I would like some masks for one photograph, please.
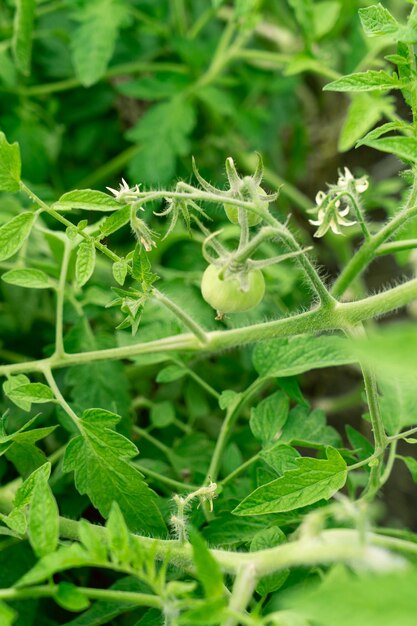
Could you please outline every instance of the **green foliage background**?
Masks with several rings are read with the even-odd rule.
[[[381,415],[392,445],[401,430],[417,424],[412,361],[404,358],[417,343],[412,329],[352,349],[332,336],[295,336],[201,355],[182,350],[135,355],[125,360],[101,359],[55,370],[46,387],[41,370],[8,379],[1,402],[0,473],[1,482],[0,623],[33,626],[120,624],[125,626],[209,624],[255,624],[283,626],[389,624],[408,626],[415,614],[414,569],[403,571],[395,558],[387,564],[399,574],[366,575],[358,584],[355,564],[363,558],[374,571],[384,569],[378,541],[364,558],[354,534],[339,535],[353,553],[339,558],[331,549],[332,530],[361,533],[380,518],[387,526],[387,547],[406,539],[415,544],[416,516],[410,501],[417,478],[417,461],[400,447],[396,458],[403,462],[385,490],[384,507],[356,508],[328,499],[347,483],[347,465],[359,464],[343,492],[354,501],[373,473],[365,461],[375,455],[357,358],[380,368]],[[316,193],[337,179],[337,169],[348,166],[358,177],[368,173],[371,183],[363,202],[376,229],[403,205],[410,176],[400,159],[415,168],[415,146],[374,136],[355,150],[356,143],[379,123],[410,122],[410,76],[387,77],[384,56],[397,52],[391,37],[366,38],[357,11],[373,4],[365,0],[212,0],[5,0],[0,6],[0,129],[10,142],[20,143],[23,183],[50,205],[70,190],[117,188],[122,177],[141,190],[174,188],[178,180],[192,181],[191,154],[207,181],[225,188],[224,160],[231,155],[243,175],[253,173],[258,151],[265,162],[264,188],[281,193],[271,211],[283,223],[291,212],[291,227],[303,247],[315,243],[315,255],[329,284],[352,257],[362,233],[358,224],[340,238],[330,233],[317,243],[308,219]],[[154,299],[146,303],[136,337],[123,327],[124,314],[109,305],[125,268],[113,269],[107,258],[84,245],[84,256],[69,254],[52,215],[44,214],[43,228],[35,230],[11,262],[14,241],[0,232],[0,269],[5,273],[0,288],[0,365],[41,359],[53,354],[55,338],[55,287],[66,262],[69,290],[63,308],[64,348],[71,353],[123,348],[184,333],[188,325]],[[153,215],[166,207],[160,199],[145,207],[144,217],[158,239],[147,266],[142,257],[128,257],[151,285],[154,271],[163,282],[163,291],[209,333],[272,320],[308,310],[316,301],[299,266],[289,261],[266,268],[267,295],[256,309],[217,321],[200,294],[201,275],[206,265],[201,253],[202,236],[178,223],[168,239],[163,239],[164,218]],[[313,543],[289,553],[289,564],[277,572],[265,565],[253,590],[227,552],[216,559],[206,546],[249,551],[285,547],[287,540],[313,537],[316,530],[328,529],[325,563],[344,562],[329,569],[316,563]],[[360,299],[393,281],[414,276],[417,262],[411,247],[377,259],[371,271],[348,287],[347,298]],[[32,221],[32,200],[19,191],[18,149],[2,143],[0,168],[11,174],[2,185],[0,225],[14,219]],[[119,209],[117,228],[107,222],[100,242],[123,258],[134,248],[128,216]],[[225,414],[236,426],[215,469],[221,490],[210,512],[210,494],[198,491],[207,480]],[[226,243],[235,241],[239,229],[226,220],[221,204],[204,207]],[[225,613],[224,585],[233,588],[228,573],[237,574],[233,599],[247,586],[251,596],[235,616]],[[191,540],[190,550],[176,555],[145,541],[148,536]],[[355,92],[342,76],[370,69],[377,73]],[[383,5],[404,21],[412,3],[393,0]],[[18,585],[39,590],[28,600],[6,595]],[[309,474],[313,483],[304,487],[300,508],[292,485]],[[70,221],[96,220],[98,212],[74,210]],[[29,290],[9,272],[30,267]],[[409,220],[400,233],[401,240],[417,237],[415,221]],[[107,527],[97,532],[84,521],[76,532],[70,521],[81,518]],[[324,578],[316,595],[303,594],[303,586]],[[281,245],[263,243],[262,253],[272,256]],[[401,316],[413,322],[417,311],[411,303]],[[356,600],[345,613],[339,606],[350,593]],[[186,503],[171,500],[173,495],[198,493]],[[333,80],[344,94],[322,91]],[[67,522],[58,529],[57,507]],[[128,532],[144,533],[142,544]]]

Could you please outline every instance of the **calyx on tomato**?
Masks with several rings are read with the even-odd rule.
[[[219,315],[227,313],[242,312],[251,309],[260,303],[263,298],[265,291],[265,281],[262,272],[256,269],[249,271],[247,275],[247,289],[243,289],[240,281],[236,274],[222,279],[219,275],[221,268],[211,263],[206,269],[202,278],[201,289],[204,300],[209,304],[217,311]]]

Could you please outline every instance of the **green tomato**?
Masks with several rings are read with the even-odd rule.
[[[238,207],[235,205],[224,203],[224,209],[228,218],[232,223],[237,224],[239,223],[238,216]],[[251,211],[247,211],[248,226],[251,227],[258,225],[262,220],[261,216]],[[260,196],[267,195],[265,191],[259,186],[257,190]]]
[[[248,275],[248,290],[243,292],[238,278],[232,276],[222,280],[219,276],[220,269],[211,263],[206,269],[202,278],[201,289],[204,300],[221,314],[246,311],[258,305],[265,293],[265,281],[261,270],[251,270]]]

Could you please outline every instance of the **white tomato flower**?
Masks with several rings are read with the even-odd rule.
[[[368,182],[367,177],[355,178],[349,169],[345,167],[343,173],[339,170],[339,177],[336,185],[329,185],[329,190],[327,193],[323,191],[318,192],[315,199],[316,205],[311,211],[316,214],[316,219],[308,221],[312,224],[319,227],[314,234],[315,237],[322,237],[329,229],[336,234],[342,234],[340,227],[352,226],[358,221],[345,219],[351,209],[357,207],[359,203],[358,195],[366,191],[368,187]]]
[[[122,184],[121,182],[118,190],[110,187],[106,187],[114,196],[116,200],[124,200],[133,199],[132,194],[139,193],[139,185],[135,185],[135,187],[130,188],[126,180],[122,178]]]
[[[338,180],[337,185],[341,190],[350,190],[352,184],[354,185],[354,189],[358,194],[365,192],[368,188],[369,184],[366,176],[355,179],[353,175],[347,167],[345,167],[343,175],[339,170],[339,176]]]
[[[350,226],[356,224],[356,221],[352,221],[345,219],[351,209],[348,205],[341,209],[341,202],[339,198],[323,204],[323,200],[318,207],[317,220],[308,220],[311,224],[319,227],[314,234],[315,237],[322,237],[329,229],[336,234],[342,234],[339,227]]]

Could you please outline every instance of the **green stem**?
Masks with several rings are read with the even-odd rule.
[[[58,358],[65,354],[63,335],[63,319],[64,311],[65,289],[71,250],[70,242],[66,241],[64,243],[64,249],[57,292],[56,313],[55,344],[55,354]]]
[[[393,441],[390,446],[389,453],[386,465],[384,471],[381,476],[380,481],[380,488],[387,482],[390,477],[396,458],[396,452],[398,441]]]
[[[265,383],[265,379],[258,378],[251,384],[241,397],[237,403],[233,405],[227,412],[220,431],[211,460],[204,483],[208,483],[210,480],[215,482],[218,476],[224,451],[234,427],[237,419],[243,407],[259,390]]]
[[[260,457],[260,453],[257,453],[249,459],[243,463],[241,465],[219,482],[219,486],[223,488],[230,482],[232,481],[249,467],[255,463]]]
[[[148,441],[162,452],[168,459],[170,462],[172,453],[170,448],[154,437],[144,429],[140,428],[141,427],[134,425],[133,430],[134,432]]]
[[[376,454],[382,454],[386,447],[388,442],[379,408],[378,394],[375,376],[369,369],[362,366],[362,370],[369,411],[375,442],[375,450]]]
[[[224,573],[235,574],[245,566],[254,564],[257,576],[264,576],[287,568],[300,567],[307,567],[311,565],[358,561],[366,562],[369,555],[368,547],[377,546],[413,557],[417,556],[417,544],[412,542],[374,533],[366,534],[367,543],[364,544],[362,536],[358,531],[350,529],[330,529],[323,532],[312,538],[305,538],[293,541],[271,548],[249,553],[244,552],[213,549],[209,551],[218,562]],[[137,535],[131,535],[132,540],[138,543],[139,547],[147,548],[155,551],[155,558],[168,559],[178,567],[193,566],[193,555],[191,545],[187,543],[181,544],[177,541],[156,539]],[[60,517],[60,534],[63,539],[79,540],[79,522]],[[91,526],[92,530],[101,541],[107,541],[107,530],[99,526]]]
[[[165,476],[146,467],[139,463],[135,463],[135,467],[146,476],[158,482],[165,484],[175,490],[175,492],[181,493],[185,491],[195,491],[199,487],[188,483],[183,483]]]
[[[381,256],[391,254],[408,250],[412,250],[417,248],[417,239],[410,239],[404,240],[395,241],[381,245],[376,252],[377,256]]]
[[[168,309],[175,314],[178,319],[188,328],[204,346],[207,342],[207,335],[203,328],[193,320],[189,314],[185,312],[182,308],[164,294],[155,288],[153,288],[152,293],[156,299],[164,305]]]
[[[66,401],[61,392],[49,368],[44,368],[43,373],[58,402],[62,408],[73,421],[78,428],[80,424],[80,419],[72,409]]]
[[[158,596],[143,593],[122,591],[110,589],[98,589],[83,587],[77,587],[77,592],[92,600],[100,600],[110,602],[119,602],[133,604],[137,606],[144,606],[158,608],[162,608],[162,601]],[[59,589],[59,585],[41,585],[36,587],[18,588],[0,589],[0,600],[6,600],[15,601],[23,599],[33,598],[52,597],[58,593]]]
[[[187,14],[185,5],[183,0],[172,0],[172,7],[175,25],[178,32],[181,36],[184,36],[187,30]]]
[[[0,376],[14,375],[19,373],[42,372],[46,368],[53,369],[66,367],[104,360],[117,360],[133,358],[139,355],[181,351],[209,353],[262,340],[305,333],[315,333],[328,330],[340,330],[365,320],[383,315],[408,304],[417,297],[417,279],[413,279],[398,286],[381,293],[353,302],[337,304],[333,310],[317,307],[309,311],[281,319],[228,330],[207,332],[207,344],[203,347],[193,334],[182,334],[133,345],[78,353],[66,354],[60,358],[49,357],[24,363],[15,363],[8,365],[0,365]]]
[[[357,220],[360,226],[365,239],[365,240],[369,239],[370,233],[366,223],[365,218],[358,199],[357,195],[354,190],[354,182],[352,181],[349,185],[350,191],[346,191],[341,193],[337,195],[337,198],[342,198],[340,197],[346,196],[349,198],[351,206],[352,206]]]
[[[284,224],[282,224],[277,220],[268,212],[264,217],[265,221],[272,227],[279,231],[279,237],[291,252],[298,252],[297,261],[302,268],[312,288],[316,293],[319,298],[322,305],[327,308],[332,308],[336,305],[336,301],[329,292],[322,280],[319,274],[292,234]]]
[[[137,62],[126,63],[111,67],[101,79],[104,80],[117,76],[125,74],[132,74],[144,72],[163,72],[186,73],[187,71],[184,66],[177,64],[158,61],[150,62],[137,61]],[[0,91],[15,93],[21,96],[41,96],[64,91],[66,91],[83,86],[78,78],[69,78],[67,79],[45,84],[26,87],[10,88],[2,88]]]
[[[40,198],[28,187],[22,182],[20,182],[20,189],[43,210],[53,217],[67,228],[70,227],[76,229],[77,233],[87,241],[92,241],[97,249],[114,262],[120,261],[122,259],[99,241],[89,236],[85,231],[80,229],[57,211],[48,205]]]
[[[251,599],[257,583],[257,572],[254,564],[248,563],[237,572],[231,596],[228,607],[233,611],[240,613],[244,613]],[[222,626],[237,626],[241,623],[240,618],[237,619],[233,616],[231,616],[222,622]]]
[[[191,369],[187,367],[187,375],[191,378],[204,389],[204,390],[218,401],[220,397],[220,394],[209,384]]]
[[[375,455],[382,455],[387,446],[388,441],[379,407],[378,393],[375,375],[371,369],[361,364],[361,368],[363,377],[369,412],[375,443]],[[362,323],[355,327],[346,329],[346,334],[355,337],[365,337],[366,333]]]
[[[389,441],[392,442],[402,439],[408,438],[410,436],[416,433],[417,433],[417,427],[414,427],[410,429],[402,432],[396,435],[390,436],[388,438]]]

